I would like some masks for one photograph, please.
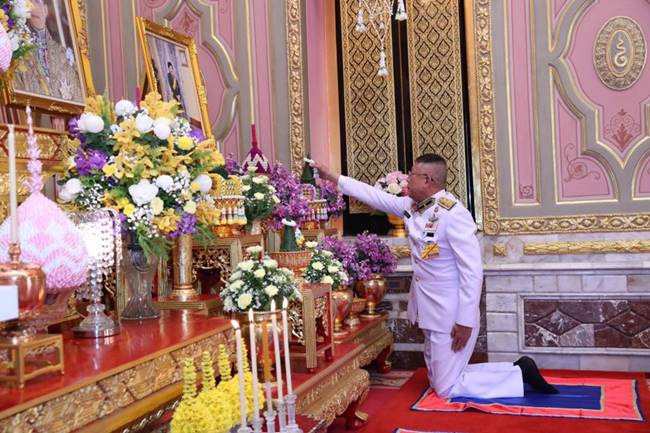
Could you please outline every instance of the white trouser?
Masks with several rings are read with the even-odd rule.
[[[423,329],[425,340],[424,356],[428,371],[428,377],[430,385],[441,398],[463,397],[478,398],[494,398],[517,397],[523,396],[523,382],[521,369],[509,362],[498,362],[467,365],[471,356],[478,336],[478,328],[474,328],[466,345],[462,350],[455,352],[451,349],[452,339],[450,333],[432,331]]]

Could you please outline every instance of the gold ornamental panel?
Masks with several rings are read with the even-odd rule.
[[[593,59],[598,78],[608,87],[615,90],[623,90],[628,88],[636,82],[642,73],[646,62],[646,44],[643,32],[637,23],[629,17],[614,17],[605,24],[598,34],[594,48]]]
[[[347,171],[348,175],[372,185],[377,179],[388,172],[398,170],[394,86],[392,53],[389,48],[386,52],[386,67],[390,73],[385,77],[377,76],[377,68],[380,51],[378,38],[369,31],[361,33],[355,31],[358,0],[340,0],[340,8],[344,98]],[[370,213],[370,208],[355,200],[350,199],[350,213]],[[386,35],[386,42],[391,40],[390,26]]]
[[[303,159],[305,155],[305,123],[304,119],[305,113],[304,84],[303,79],[304,75],[302,45],[302,23],[301,0],[286,0],[286,30],[288,65],[288,81],[289,123],[289,142],[291,169],[294,173],[299,173],[303,165]]]
[[[411,0],[407,2],[408,14],[408,54],[413,152],[414,157],[431,152],[439,154],[448,161],[448,182],[447,189],[456,195],[462,202],[467,203],[467,177],[465,161],[464,125],[462,67],[460,48],[460,15],[459,2],[455,0]]]
[[[650,241],[646,240],[622,240],[620,241],[597,241],[575,242],[552,242],[530,243],[525,244],[523,250],[525,255],[547,255],[570,254],[598,254],[621,253],[629,254],[632,253],[650,253]]]

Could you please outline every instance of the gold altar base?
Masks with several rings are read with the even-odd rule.
[[[63,340],[61,334],[38,334],[24,339],[0,338],[0,350],[7,350],[9,353],[9,363],[14,366],[8,369],[13,370],[13,374],[0,374],[0,381],[16,383],[18,387],[23,388],[26,381],[39,376],[52,372],[59,372],[64,375],[63,346]],[[51,363],[47,359],[27,360],[28,356],[36,352],[40,354],[49,349],[55,349],[56,353],[56,363]]]
[[[213,311],[217,312],[221,310],[222,304],[220,298],[216,295],[195,295],[195,297],[181,299],[170,296],[158,298],[154,299],[155,306],[161,310],[200,310]]]

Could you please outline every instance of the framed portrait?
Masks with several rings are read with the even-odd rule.
[[[31,0],[32,8],[31,16],[27,21],[35,46],[31,53],[25,57],[22,67],[18,68],[2,88],[3,101],[6,105],[22,107],[29,105],[49,113],[78,114],[84,110],[86,97],[95,93],[88,55],[88,46],[86,30],[81,17],[80,0]]]
[[[207,104],[207,99],[201,76],[196,45],[192,38],[140,17],[136,17],[136,25],[140,41],[142,45],[146,75],[147,90],[154,90],[161,94],[164,101],[175,99],[179,104],[179,115],[186,118],[190,122],[191,126],[201,130],[206,138],[212,137]]]

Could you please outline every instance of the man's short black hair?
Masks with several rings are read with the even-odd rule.
[[[431,164],[432,163],[441,163],[445,165],[447,164],[446,160],[441,156],[437,154],[433,153],[427,153],[418,157],[415,161],[415,163]]]

